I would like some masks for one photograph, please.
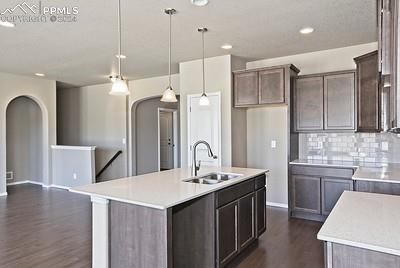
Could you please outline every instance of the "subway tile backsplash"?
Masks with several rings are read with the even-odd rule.
[[[301,159],[324,160],[350,161],[371,162],[383,162],[400,163],[400,135],[397,135],[389,133],[311,133],[303,134],[299,134],[299,156]]]

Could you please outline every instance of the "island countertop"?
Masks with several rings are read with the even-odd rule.
[[[159,209],[166,209],[193,199],[224,188],[244,181],[246,180],[269,172],[268,170],[229,167],[202,167],[198,175],[204,175],[212,172],[216,172],[240,174],[240,176],[234,179],[211,185],[191,183],[183,181],[193,177],[190,168],[181,168],[131,177],[123,178],[105,182],[72,188],[70,191],[73,192],[111,200]]]
[[[371,193],[345,191],[321,228],[317,236],[319,240],[367,249],[384,253],[400,256],[400,234],[399,230],[400,216],[400,196],[387,195]]]

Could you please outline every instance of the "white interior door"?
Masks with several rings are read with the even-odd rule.
[[[193,161],[192,157],[193,153],[193,144],[199,140],[203,140],[209,143],[214,154],[218,156],[218,159],[213,159],[208,156],[207,147],[202,144],[198,145],[197,150],[197,160],[201,160],[202,165],[211,166],[221,166],[221,140],[221,109],[220,92],[208,94],[210,102],[209,106],[199,106],[200,95],[189,95],[188,99],[188,160],[189,166],[192,166]]]
[[[174,159],[173,136],[173,112],[169,111],[159,111],[159,122],[160,144],[160,170],[166,169],[170,169],[174,168]]]

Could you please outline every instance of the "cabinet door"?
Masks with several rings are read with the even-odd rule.
[[[263,188],[256,191],[256,232],[258,238],[262,233],[264,233],[266,230],[266,189],[264,186]]]
[[[243,197],[239,199],[239,214],[238,212],[239,220],[238,226],[239,230],[239,250],[241,250],[254,241],[256,237],[255,226],[255,196],[254,192],[250,194]]]
[[[217,209],[217,248],[218,250],[217,257],[220,264],[222,266],[229,262],[234,256],[236,256],[239,250],[238,247],[238,202],[236,201]]]
[[[235,106],[246,106],[251,105],[258,104],[258,72],[246,72],[242,73],[238,73],[234,74],[234,84],[235,102]]]
[[[325,122],[324,126],[326,130],[354,130],[355,128],[355,72],[340,74],[324,76],[324,122]]]
[[[285,96],[284,75],[284,71],[283,67],[278,69],[259,71],[259,104],[277,104],[285,102]]]
[[[317,214],[321,214],[321,196],[320,198],[321,190],[321,179],[318,177],[307,176],[301,175],[292,175],[292,200],[293,204],[292,207],[294,211],[300,212],[304,212]]]
[[[343,179],[324,177],[321,182],[322,184],[322,214],[325,215],[329,215],[335,205],[343,192],[346,190],[351,191],[353,190],[353,182],[351,178],[347,179]]]
[[[308,77],[306,78],[301,78],[297,79],[296,83],[295,94],[295,100],[296,130],[298,131],[323,130],[323,77]]]
[[[378,80],[379,82],[378,63],[378,52],[376,51],[357,58],[355,60],[357,64],[357,130],[360,132],[376,132],[380,130],[379,109],[379,87]]]

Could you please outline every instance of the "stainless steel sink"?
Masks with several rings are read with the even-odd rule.
[[[240,174],[220,173],[212,173],[186,180],[184,181],[187,182],[188,182],[200,184],[215,184],[220,183],[224,181],[226,181],[237,178],[237,177],[241,176]]]

